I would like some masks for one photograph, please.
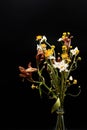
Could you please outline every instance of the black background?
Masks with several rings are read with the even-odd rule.
[[[35,49],[36,49],[35,40],[36,35],[41,34],[47,37],[49,42],[53,43],[57,43],[57,39],[61,36],[63,32],[69,31],[74,36],[73,43],[74,46],[78,46],[82,60],[79,64],[78,70],[76,71],[75,75],[77,78],[82,89],[82,91],[79,97],[75,98],[68,96],[65,101],[65,122],[67,128],[87,128],[87,108],[86,104],[87,94],[87,84],[86,80],[87,76],[86,77],[87,69],[87,12],[87,1],[85,0],[27,0],[4,0],[0,2],[0,121],[0,128],[29,129],[37,129],[42,128],[40,129],[46,128],[50,129],[54,127],[56,121],[55,116],[50,114],[50,106],[51,106],[49,102],[46,98],[42,99],[39,98],[39,93],[30,89],[30,84],[26,83],[22,83],[18,76],[19,72],[18,67],[20,65],[26,67],[29,61],[34,61]]]

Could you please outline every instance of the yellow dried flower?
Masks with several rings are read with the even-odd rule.
[[[76,50],[76,54],[78,55],[80,51],[78,50]]]
[[[56,47],[53,45],[50,47],[53,49]]]
[[[64,35],[63,34],[62,39],[65,39],[66,35]]]
[[[59,55],[60,55],[59,51],[58,54]]]
[[[53,49],[47,49],[49,50],[45,50],[45,57],[49,57],[49,56],[53,55]]]
[[[63,48],[61,49],[66,51],[67,50],[67,46],[65,45],[64,45],[61,47]]]
[[[44,43],[42,44],[41,45],[42,48],[46,48],[46,44]]]
[[[73,46],[70,46],[70,50],[72,47]]]
[[[68,59],[68,54],[66,53],[62,53],[61,55],[62,59]]]
[[[77,84],[77,80],[75,79],[74,78],[73,84]]]
[[[31,87],[32,89],[36,89],[37,87],[37,85],[36,87],[33,83]]]
[[[36,39],[37,41],[42,39],[42,37],[43,36],[39,35],[35,37],[37,38]]]
[[[63,32],[63,36],[66,36],[66,32]]]
[[[77,60],[81,61],[81,57],[77,57],[79,58]]]
[[[66,81],[69,82],[69,80]]]
[[[70,32],[67,32],[68,35],[70,35]]]

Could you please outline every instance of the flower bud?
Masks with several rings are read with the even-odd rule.
[[[77,80],[75,79],[73,82],[73,84],[77,84]]]

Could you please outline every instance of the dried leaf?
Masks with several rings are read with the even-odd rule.
[[[58,98],[53,106],[51,110],[51,114],[52,113],[57,110],[60,106],[60,98],[58,96]]]

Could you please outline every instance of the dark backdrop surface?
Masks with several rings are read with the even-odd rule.
[[[19,65],[26,67],[29,61],[33,61],[34,56],[36,47],[35,42],[35,37],[39,34],[44,35],[48,38],[48,42],[57,43],[57,39],[61,36],[62,32],[70,31],[74,37],[73,44],[79,47],[82,60],[79,65],[79,67],[75,75],[78,79],[82,89],[82,92],[79,97],[73,98],[68,96],[65,101],[65,121],[67,128],[87,128],[87,108],[86,104],[87,94],[87,75],[86,77],[87,69],[87,0],[65,0],[67,1],[61,0],[4,0],[0,2],[0,121],[0,127],[3,128],[36,129],[42,129],[46,128],[50,129],[54,127],[55,121],[55,116],[50,114],[50,105],[49,101],[45,98],[40,100],[38,92],[31,90],[30,84],[21,82],[18,76],[19,73],[18,68]]]

